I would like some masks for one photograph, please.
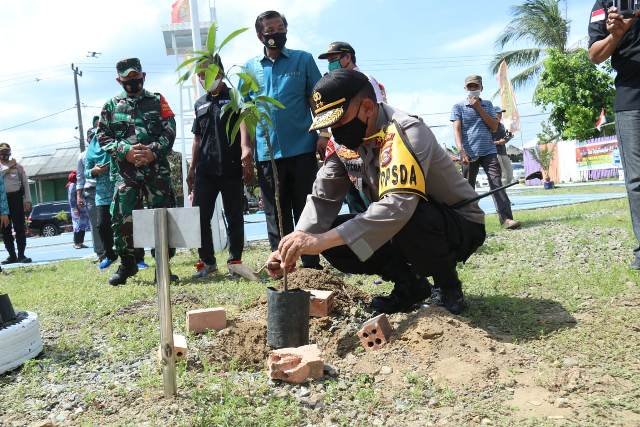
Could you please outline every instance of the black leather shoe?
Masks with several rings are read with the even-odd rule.
[[[421,277],[413,279],[409,282],[400,282],[396,283],[393,291],[387,296],[378,296],[373,298],[371,302],[370,307],[376,312],[388,314],[411,311],[417,305],[421,303],[431,295],[431,286],[426,278]]]
[[[13,264],[18,262],[18,258],[15,256],[10,256],[0,263],[3,265]]]
[[[462,290],[462,286],[460,282],[450,286],[448,286],[441,290],[442,297],[441,299],[442,303],[441,305],[445,308],[451,313],[457,315],[463,311],[465,307],[464,296]]]
[[[113,274],[109,280],[109,285],[116,286],[125,284],[127,279],[137,274],[138,270],[137,266],[135,264],[131,266],[126,266],[121,264],[118,268],[118,270]]]

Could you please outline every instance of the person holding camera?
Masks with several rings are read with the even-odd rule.
[[[502,122],[502,115],[506,110],[497,106],[495,108],[496,118],[499,122],[497,131],[492,133],[493,141],[496,147],[497,156],[502,172],[502,184],[505,185],[513,182],[513,169],[510,158],[507,153],[506,144],[513,138],[513,134],[507,130]]]
[[[589,57],[593,63],[599,64],[610,58],[612,67],[618,73],[615,80],[616,94],[614,104],[616,129],[618,142],[628,195],[633,229],[636,239],[640,242],[640,19],[640,9],[620,10],[616,7],[608,7],[612,2],[599,0],[595,2],[591,15],[589,27]],[[635,259],[629,267],[634,270],[640,270],[640,243],[634,250]]]

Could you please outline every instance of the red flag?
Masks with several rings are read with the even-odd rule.
[[[595,124],[595,128],[599,131],[600,131],[602,126],[607,122],[604,108],[602,108],[600,115],[597,120]]]
[[[174,24],[182,23],[186,22],[190,22],[190,4],[189,0],[177,0],[171,5],[172,10],[171,15],[171,23]]]

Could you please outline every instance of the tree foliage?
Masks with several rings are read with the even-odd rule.
[[[612,76],[589,61],[588,52],[584,49],[580,49],[567,53],[551,49],[547,58],[544,62],[544,70],[534,94],[534,104],[542,106],[545,111],[550,110],[549,122],[560,136],[565,139],[585,140],[597,136],[600,132],[594,127],[603,107],[608,112],[613,111],[612,106],[615,93]]]
[[[558,0],[525,0],[522,4],[511,7],[512,20],[498,37],[495,43],[497,48],[502,51],[495,56],[490,66],[493,74],[497,74],[503,59],[510,68],[522,68],[520,72],[514,76],[511,81],[514,88],[521,88],[537,77],[543,71],[543,60],[548,53],[549,49],[556,49],[562,52],[567,51],[567,42],[570,24],[562,15]],[[531,46],[509,50],[504,50],[506,46],[515,45],[525,41]]]

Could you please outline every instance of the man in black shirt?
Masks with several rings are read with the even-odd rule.
[[[211,222],[217,197],[221,192],[227,225],[227,232],[229,244],[229,258],[227,262],[230,271],[244,276],[245,270],[250,271],[242,266],[241,261],[244,243],[243,194],[243,169],[241,165],[241,151],[239,134],[233,144],[229,143],[226,128],[227,121],[232,120],[228,128],[232,130],[238,116],[230,112],[222,114],[222,107],[230,102],[229,89],[222,81],[223,70],[220,58],[216,56],[216,63],[220,67],[220,71],[209,92],[195,102],[195,118],[192,129],[194,140],[192,151],[192,160],[187,179],[189,191],[193,193],[193,206],[200,206],[201,246],[199,253],[200,260],[194,278],[205,278],[217,270],[212,239]],[[204,87],[204,72],[199,77]],[[251,177],[251,171],[246,170],[247,178]]]
[[[612,5],[612,1],[599,0],[595,2],[591,15],[589,27],[589,55],[592,62],[599,64],[611,57],[611,63],[617,74],[615,81],[616,93],[614,106],[616,114],[616,129],[628,195],[634,233],[640,243],[640,26],[639,11],[630,17],[626,17]],[[634,249],[635,259],[629,267],[635,270],[640,270],[640,244]]]

